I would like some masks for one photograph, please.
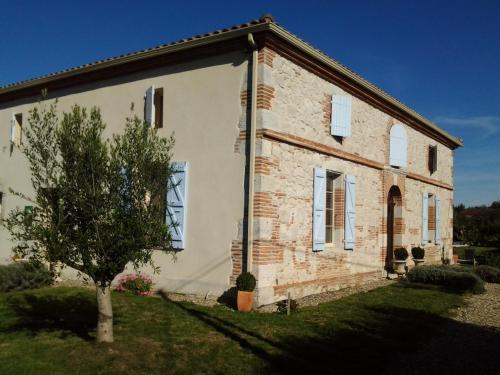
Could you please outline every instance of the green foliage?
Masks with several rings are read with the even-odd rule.
[[[440,285],[463,292],[464,291],[470,291],[475,294],[484,293],[484,282],[476,275],[465,269],[457,269],[453,267],[445,266],[420,266],[414,268],[408,272],[407,276],[409,281],[418,283]]]
[[[425,249],[421,247],[417,246],[418,247],[414,247],[411,249],[412,257],[415,259],[423,259],[425,255]]]
[[[277,312],[281,314],[285,314],[287,313],[287,309],[288,301],[286,300],[282,300],[276,303],[277,307]],[[291,313],[296,311],[297,310],[298,310],[299,305],[297,301],[293,299],[290,299],[290,311]]]
[[[106,286],[130,263],[136,267],[152,263],[152,250],[170,251],[171,238],[164,222],[164,205],[159,203],[164,199],[168,178],[172,172],[170,163],[173,139],[160,138],[155,130],[150,128],[137,118],[127,119],[124,134],[113,136],[111,140],[103,137],[105,127],[99,109],[94,107],[90,111],[76,105],[60,119],[57,112],[57,102],[47,107],[36,107],[30,111],[29,124],[23,132],[25,138],[22,147],[31,171],[31,182],[36,196],[29,197],[19,192],[12,192],[30,203],[29,218],[21,208],[11,211],[5,224],[17,245],[14,250],[17,255],[39,261],[60,262],[77,270],[91,278],[97,285]]]
[[[254,290],[256,285],[256,280],[254,276],[249,272],[242,272],[238,277],[236,281],[236,285],[238,290],[241,291],[246,291],[250,292]]]
[[[458,240],[474,246],[491,246],[500,247],[500,202],[494,202],[488,207],[484,206],[478,207],[472,207],[466,208],[462,205],[454,207],[454,221],[453,225],[454,235],[454,240]]]
[[[480,265],[475,268],[475,272],[480,278],[486,282],[493,283],[500,283],[500,269],[498,268],[485,265]]]
[[[409,255],[407,250],[403,247],[399,247],[394,250],[394,256],[395,260],[397,260],[402,261],[407,259]]]
[[[0,292],[7,292],[38,288],[52,284],[52,276],[47,267],[40,263],[19,262],[6,265],[0,265]]]

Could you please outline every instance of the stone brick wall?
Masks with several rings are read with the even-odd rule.
[[[258,280],[258,304],[264,304],[285,298],[290,290],[293,298],[360,283],[372,278],[383,277],[387,247],[387,197],[391,186],[397,186],[401,192],[400,215],[395,221],[394,232],[402,246],[410,247],[421,243],[422,192],[439,195],[442,202],[441,221],[442,244],[426,243],[428,263],[440,261],[444,248],[447,256],[451,256],[452,226],[452,150],[438,143],[438,170],[431,175],[428,169],[427,152],[429,145],[435,145],[436,141],[407,126],[408,142],[408,168],[401,170],[389,167],[389,134],[391,125],[401,122],[353,96],[352,115],[352,136],[341,139],[330,135],[331,101],[332,94],[348,94],[340,88],[290,61],[266,47],[259,53],[258,82],[256,166],[254,206],[254,229],[253,270]],[[312,252],[313,167],[322,167],[341,174],[339,178],[343,182],[346,175],[356,175],[356,248],[352,251],[343,249],[344,201],[343,183],[335,186],[334,242],[321,252]]]

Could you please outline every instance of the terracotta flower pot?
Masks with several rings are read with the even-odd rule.
[[[237,296],[237,307],[238,311],[247,312],[252,310],[254,294],[254,292],[252,292],[238,291]]]
[[[453,254],[453,264],[458,264],[459,262],[459,255],[457,254]]]

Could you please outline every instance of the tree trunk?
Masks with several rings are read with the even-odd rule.
[[[111,289],[109,285],[103,286],[97,282],[96,288],[98,312],[97,335],[97,342],[105,342],[110,343],[114,341],[113,334],[113,315],[111,297]]]

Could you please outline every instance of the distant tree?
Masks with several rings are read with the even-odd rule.
[[[170,165],[173,138],[160,138],[156,132],[137,118],[127,119],[124,135],[114,135],[111,140],[103,138],[104,125],[99,109],[94,107],[89,111],[76,105],[59,120],[56,102],[47,107],[35,107],[30,113],[22,149],[30,168],[34,196],[30,197],[20,192],[13,193],[31,202],[34,208],[29,210],[17,208],[10,212],[5,224],[17,244],[14,250],[16,255],[39,261],[58,262],[75,269],[95,282],[98,310],[97,342],[113,342],[113,316],[109,285],[128,263],[136,267],[150,263],[157,270],[152,261],[152,250],[171,251],[171,237],[163,219],[165,206],[159,203],[163,199],[172,170]]]
[[[495,209],[500,209],[500,201],[495,201],[491,204],[490,208]]]

